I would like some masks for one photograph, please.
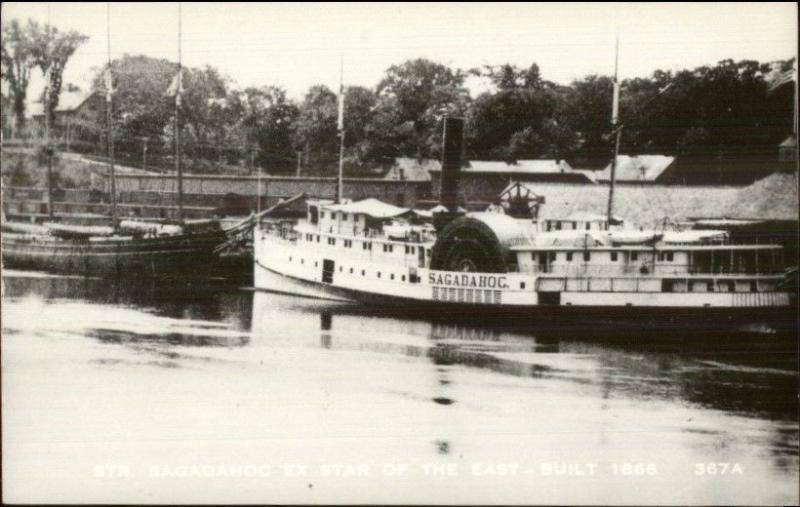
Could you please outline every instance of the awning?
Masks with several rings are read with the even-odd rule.
[[[373,198],[369,198],[364,200],[346,204],[338,204],[326,205],[321,208],[324,210],[335,211],[347,213],[367,215],[374,218],[393,218],[410,212],[411,210],[407,208],[403,208],[388,204]]]

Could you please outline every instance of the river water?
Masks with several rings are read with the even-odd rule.
[[[695,335],[684,329],[652,336],[600,330],[579,335],[537,332],[535,324],[391,315],[359,307],[253,291],[224,284],[162,286],[7,271],[2,309],[3,500],[7,502],[325,503],[798,504],[797,337],[750,332]]]

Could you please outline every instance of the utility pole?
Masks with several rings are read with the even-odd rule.
[[[147,154],[148,148],[147,144],[148,142],[148,138],[144,137],[146,138],[143,138],[143,157],[142,168],[145,172],[147,169]]]
[[[50,69],[53,63],[50,62],[46,76],[44,103],[45,129],[45,146],[47,162],[47,183],[48,189],[47,198],[48,218],[52,221],[54,217],[53,202],[53,182],[52,159],[52,149],[50,141],[50,114],[51,82]],[[47,49],[47,58],[50,58],[50,36],[51,32],[50,19],[50,5],[48,2],[47,9],[47,30],[46,39]]]
[[[337,125],[340,138],[340,144],[339,163],[337,185],[336,202],[341,204],[343,197],[343,171],[345,138],[344,121],[344,98],[343,75],[343,56],[341,60],[340,77],[340,85],[338,111],[338,120]]]
[[[182,29],[181,22],[181,4],[179,1],[178,6],[178,72],[176,80],[175,125],[175,148],[176,152],[175,157],[177,184],[178,214],[177,219],[182,222],[183,218],[183,189],[180,138],[180,112],[182,88],[182,75],[181,42],[182,35],[181,30]]]
[[[67,116],[66,119],[66,134],[65,138],[66,150],[68,153],[70,150],[70,146],[71,116]]]
[[[260,214],[261,210],[261,189],[262,185],[261,174],[261,169],[260,166],[257,170],[257,189],[256,202],[257,214]],[[253,165],[253,153],[251,150],[251,168]]]
[[[612,128],[614,129],[615,139],[613,155],[610,168],[610,183],[607,213],[607,222],[610,227],[613,215],[613,201],[614,195],[617,160],[619,156],[620,141],[622,129],[622,125],[618,125],[619,95],[620,91],[618,79],[618,60],[619,40],[617,37],[615,49],[615,62],[613,88],[612,111]]]
[[[109,163],[110,193],[112,227],[116,227],[117,220],[116,197],[115,169],[114,160],[114,147],[112,117],[112,86],[111,61],[110,8],[110,3],[107,3],[107,64],[106,87],[107,137],[107,154]]]
[[[297,158],[297,162],[296,177],[300,177],[301,173],[302,159],[302,151],[298,151],[296,152]]]

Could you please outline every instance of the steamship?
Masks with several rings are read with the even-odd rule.
[[[461,145],[461,123],[446,118],[444,141],[440,205],[431,210],[405,209],[372,198],[355,202],[308,200],[306,217],[298,221],[273,221],[261,223],[254,232],[254,279],[256,289],[332,300],[377,305],[406,306],[439,313],[447,309],[470,315],[474,310],[558,318],[571,317],[644,323],[703,323],[717,326],[723,322],[758,322],[762,319],[792,319],[780,244],[737,244],[722,230],[646,230],[627,228],[620,221],[589,214],[539,220],[538,203],[512,192],[497,206],[482,212],[464,212],[457,200]]]

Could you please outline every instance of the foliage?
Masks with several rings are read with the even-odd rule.
[[[346,165],[351,174],[363,174],[398,157],[439,158],[441,146],[441,118],[447,114],[466,118],[466,156],[476,159],[592,158],[604,164],[611,157],[612,141],[611,110],[613,81],[609,76],[589,75],[564,86],[546,80],[535,63],[521,67],[508,63],[464,71],[421,58],[389,66],[374,89],[358,86],[346,87],[344,144]],[[701,154],[771,151],[792,129],[792,91],[789,85],[770,91],[769,81],[792,66],[792,60],[771,63],[725,60],[716,64],[678,71],[657,71],[650,75],[621,82],[620,120],[624,127],[621,150],[626,153]],[[293,172],[301,151],[305,174],[335,175],[341,142],[337,131],[338,93],[320,84],[312,86],[299,102],[290,99],[282,88],[271,86],[240,88],[216,69],[207,67],[185,68],[180,115],[181,151],[188,170],[206,172],[251,172],[257,167],[269,173]],[[175,96],[166,92],[178,71],[176,62],[144,56],[124,55],[110,63],[114,84],[112,122],[116,156],[128,164],[140,165],[147,143],[148,168],[170,169],[174,166]],[[52,77],[49,84],[55,95],[49,105],[50,112],[56,108],[64,65],[87,38],[75,32],[59,32],[56,28],[12,21],[2,26],[2,69],[20,132],[31,69],[35,66]],[[102,156],[106,152],[105,66],[97,69],[91,92],[97,94],[99,109],[70,120],[77,138],[72,147]],[[490,90],[472,98],[465,84],[468,75],[479,76],[492,85]]]
[[[7,82],[15,120],[15,130],[19,132],[24,130],[25,124],[25,113],[28,87],[32,68],[35,64],[33,57],[33,47],[29,35],[30,27],[33,21],[29,21],[27,26],[23,26],[18,20],[14,20],[2,25],[2,37],[0,37],[0,61],[2,65],[2,78]]]
[[[46,91],[43,95],[44,111],[48,115],[51,126],[55,124],[54,112],[58,106],[62,83],[63,73],[67,63],[80,45],[87,41],[88,37],[75,31],[61,32],[55,27],[48,25],[42,25],[29,20],[28,34],[32,48],[32,58],[48,81],[45,86]]]

